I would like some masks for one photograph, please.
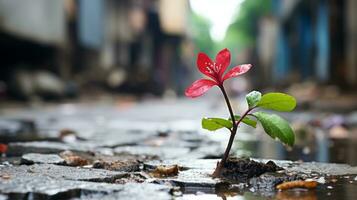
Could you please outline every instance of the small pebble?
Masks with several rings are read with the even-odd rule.
[[[182,196],[182,192],[180,191],[173,191],[173,196]]]
[[[9,163],[11,162],[5,161],[0,164],[6,166],[10,166],[13,165]],[[357,179],[357,176],[356,177]]]
[[[309,175],[303,174],[300,176],[304,179],[306,179],[308,176]]]
[[[321,177],[315,180],[317,181],[317,182],[321,184],[325,184],[326,182],[325,177]]]
[[[327,189],[333,189],[333,187],[331,186],[327,186]]]

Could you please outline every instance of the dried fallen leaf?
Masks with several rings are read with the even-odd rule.
[[[172,166],[157,166],[155,170],[150,173],[152,176],[157,177],[163,177],[174,176],[178,175],[179,169],[178,165],[174,165]]]
[[[10,175],[4,174],[2,175],[0,175],[1,178],[4,179],[10,179],[11,178]]]
[[[90,164],[89,160],[86,159],[74,154],[73,152],[69,151],[63,151],[65,152],[61,152],[60,155],[65,161],[67,165],[72,166],[84,166]]]
[[[280,184],[276,186],[277,189],[282,190],[290,189],[295,188],[303,188],[312,189],[317,187],[318,183],[315,181],[291,181],[289,182],[285,182]]]
[[[71,166],[84,166],[89,164],[89,162],[85,159],[75,155],[73,156],[69,156],[64,158],[67,164]]]

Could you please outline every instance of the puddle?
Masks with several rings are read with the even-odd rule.
[[[357,164],[357,156],[355,156],[357,149],[357,140],[348,138],[330,138],[320,130],[316,130],[313,137],[306,137],[304,143],[298,143],[292,150],[287,149],[278,142],[272,140],[268,137],[264,136],[244,136],[240,138],[238,134],[232,150],[236,156],[247,156],[265,159],[290,160],[295,161],[334,163],[345,163],[354,166]],[[246,200],[273,199],[283,200],[290,199],[295,200],[336,199],[353,200],[357,198],[357,175],[344,175],[330,178],[324,183],[320,183],[315,190],[301,189],[297,188],[284,191],[262,192],[236,189],[232,190],[225,189],[210,191],[205,191],[198,188],[192,189],[188,191],[183,191],[184,194],[178,199],[196,200],[219,200],[226,200],[230,199],[239,200]],[[312,172],[317,177],[319,177],[318,173]],[[222,140],[222,144],[225,144],[225,140]],[[245,134],[254,134],[252,133],[242,133]]]
[[[300,200],[335,199],[339,199],[352,200],[356,199],[357,195],[357,183],[355,182],[351,184],[350,182],[342,179],[335,184],[319,184],[317,188],[312,190],[298,188],[281,191],[261,193],[254,191],[227,190],[213,192],[198,190],[200,191],[184,191],[183,195],[176,199],[189,200],[249,200],[268,200],[272,199],[283,200]]]
[[[304,142],[295,144],[293,149],[288,149],[278,142],[273,140],[265,135],[260,135],[253,137],[246,138],[244,135],[242,140],[238,132],[232,151],[237,156],[246,156],[265,159],[288,160],[296,161],[299,160],[306,162],[312,162],[345,163],[353,166],[357,165],[357,158],[356,154],[357,150],[357,140],[354,138],[330,138],[320,130],[317,130],[313,138],[304,138]],[[244,134],[254,134],[253,132],[243,133]],[[226,141],[222,141],[222,145],[224,145]]]

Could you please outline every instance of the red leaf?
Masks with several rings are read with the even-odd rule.
[[[235,77],[236,77],[247,72],[252,66],[251,64],[242,64],[244,65],[239,65],[233,68],[227,72],[223,78],[223,82],[224,81],[230,78]]]
[[[188,97],[194,98],[202,95],[212,87],[215,85],[217,85],[218,84],[214,81],[206,79],[200,79],[196,81],[190,86],[186,89],[185,94]]]
[[[222,50],[216,55],[216,59],[215,61],[219,68],[219,77],[222,77],[223,74],[229,65],[230,64],[231,56],[230,51],[226,48]]]

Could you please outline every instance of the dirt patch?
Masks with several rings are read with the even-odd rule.
[[[259,176],[267,172],[275,172],[283,169],[275,164],[273,161],[269,161],[266,163],[257,162],[248,158],[238,158],[232,157],[227,160],[221,173],[223,178],[229,181],[234,182],[247,182],[250,178]]]
[[[100,160],[96,160],[93,164],[93,168],[104,169],[114,171],[123,171],[130,172],[139,171],[141,163],[137,160],[119,160],[111,161],[99,159]]]
[[[88,165],[92,162],[91,161],[87,159],[82,156],[78,155],[71,151],[69,151],[67,150],[60,153],[60,157],[64,159],[66,164],[66,165],[73,166],[83,166]]]
[[[150,175],[157,178],[164,177],[177,176],[179,172],[179,168],[178,165],[174,165],[172,166],[157,166],[156,169],[151,172]]]

